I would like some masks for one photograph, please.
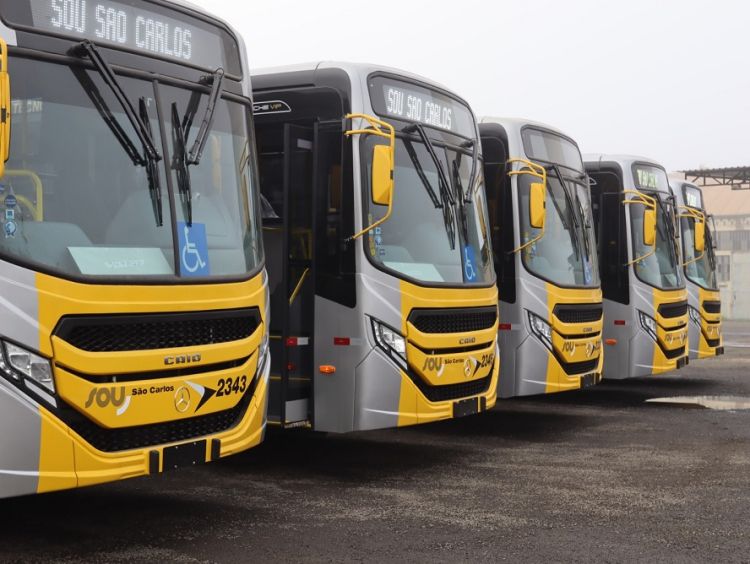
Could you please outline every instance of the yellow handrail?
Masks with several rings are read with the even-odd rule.
[[[36,204],[32,203],[31,200],[21,195],[16,195],[17,200],[29,210],[34,220],[39,222],[43,221],[43,185],[40,177],[33,171],[26,169],[6,169],[5,174],[6,177],[26,177],[30,178],[34,186],[36,197]],[[6,199],[3,198],[3,205]]]
[[[657,206],[655,198],[644,194],[642,192],[635,190],[624,190],[622,194],[634,196],[633,198],[623,200],[623,205],[630,205],[635,204],[642,205],[647,208],[655,211]],[[644,260],[652,255],[656,252],[656,246],[654,243],[654,248],[649,252],[642,256],[638,257],[632,261],[628,262],[626,266],[630,266],[636,263]]]
[[[706,218],[704,213],[688,206],[678,206],[678,218],[690,218],[697,222],[701,222],[705,224]],[[682,263],[683,267],[687,266],[700,260],[704,257],[706,251],[704,246],[704,251],[698,256],[688,261]]]
[[[308,275],[311,269],[306,268],[303,272],[289,299],[289,306],[293,305],[294,302],[298,296],[301,290],[302,286]]]
[[[530,175],[541,180],[545,187],[547,186],[547,172],[545,167],[526,159],[513,157],[507,160],[507,164],[511,165],[516,164],[525,165],[529,170],[522,169],[520,170],[509,170],[508,176]],[[514,254],[523,250],[537,242],[545,236],[545,227],[542,227],[539,235],[528,241],[509,253]]]
[[[361,135],[376,135],[388,139],[389,143],[390,161],[393,167],[395,163],[395,129],[392,125],[373,116],[365,114],[346,114],[345,119],[362,119],[370,124],[371,128],[349,130],[345,132],[345,136]],[[386,214],[379,220],[347,239],[347,241],[355,240],[384,223],[388,220],[392,213],[393,207],[393,194],[394,190],[391,190],[388,203],[388,208]]]

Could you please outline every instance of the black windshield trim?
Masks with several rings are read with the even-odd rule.
[[[47,265],[27,260],[4,252],[0,248],[0,264],[5,263],[11,264],[23,269],[67,281],[78,283],[103,286],[209,286],[248,282],[258,276],[265,268],[265,253],[261,252],[259,260],[252,270],[238,275],[212,275],[208,277],[181,277],[177,274],[166,276],[127,276],[104,276],[78,275],[53,268]],[[200,83],[117,65],[111,65],[118,76],[143,80],[154,88],[155,99],[158,99],[158,86],[171,86],[184,89],[205,91],[205,86]],[[72,56],[49,53],[26,48],[9,46],[9,55],[24,59],[54,63],[70,67],[77,66],[95,71],[95,66],[87,59]],[[224,90],[220,98],[246,107],[246,125],[251,146],[255,145],[253,124],[252,103],[249,97]],[[173,245],[175,257],[179,257],[176,228],[173,234]],[[171,174],[167,174],[168,196],[173,199],[174,191],[171,184]],[[259,215],[255,209],[253,214],[258,222]],[[168,159],[163,158],[161,162],[166,167]],[[160,128],[164,129],[165,121],[160,121]],[[252,181],[257,186],[257,177]],[[163,131],[161,140],[165,142]],[[177,221],[175,216],[173,222],[175,226]],[[171,209],[176,209],[173,203]],[[175,265],[180,264],[177,259]]]
[[[660,286],[643,279],[639,274],[635,264],[630,265],[629,270],[632,270],[637,280],[649,287],[655,288],[661,291],[672,291],[686,289],[686,283],[682,273],[679,257],[677,255],[676,242],[672,238],[670,248],[670,252],[674,261],[675,266],[674,271],[681,283],[674,286]],[[634,255],[636,240],[635,241],[636,234],[633,228],[633,219],[631,215],[631,206],[627,206],[627,213],[626,217],[628,228],[631,232],[630,243],[628,251],[629,260],[636,258]],[[661,206],[657,204],[657,231],[659,224],[659,218],[662,214],[667,213],[667,224],[671,222],[669,215],[663,208],[664,202],[661,202]],[[639,190],[647,195],[658,199],[659,195],[668,195],[664,192]]]
[[[490,268],[490,279],[485,282],[429,282],[417,279],[395,270],[388,267],[381,262],[376,261],[364,248],[364,236],[362,239],[362,253],[370,265],[377,270],[398,280],[402,280],[418,287],[425,288],[468,289],[482,289],[495,287],[497,284],[497,278],[495,268]],[[361,168],[360,192],[369,185],[366,179],[366,173],[363,166]],[[359,147],[361,160],[365,158],[366,143],[360,143]],[[365,206],[362,206],[361,213],[365,222]],[[403,139],[403,136],[398,135],[397,138]],[[488,236],[488,242],[491,246],[491,241]],[[447,145],[442,145],[443,149]],[[461,150],[458,146],[457,149]]]
[[[568,136],[560,132],[537,125],[531,125],[527,124],[521,127],[520,132],[521,142],[524,154],[531,160],[541,163],[545,163],[550,165],[554,165],[583,174],[585,174],[585,164],[579,146],[575,140]],[[577,169],[567,164],[539,158],[533,155],[528,146],[524,134],[528,130],[532,130],[558,137],[571,143],[577,149],[581,162],[581,170]]]

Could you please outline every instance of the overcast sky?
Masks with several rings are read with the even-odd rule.
[[[640,154],[658,159],[670,170],[750,164],[750,33],[750,2],[743,0],[556,0],[446,1],[278,0],[259,2],[231,0],[192,0],[231,22],[244,36],[253,68],[319,60],[369,62],[402,68],[439,81],[468,100],[478,115],[525,117],[555,125],[576,139],[584,152],[616,152]]]

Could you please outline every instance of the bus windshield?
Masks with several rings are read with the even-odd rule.
[[[656,208],[657,225],[655,246],[649,246],[644,244],[643,236],[644,206],[635,204],[629,206],[632,230],[634,256],[631,258],[646,257],[634,263],[636,275],[645,283],[660,289],[674,289],[682,286],[682,281],[679,269],[674,235],[672,231],[672,219],[666,203],[661,200],[661,195],[652,192],[651,196],[660,200]]]
[[[392,216],[381,226],[370,232],[366,241],[367,252],[375,263],[398,274],[425,283],[463,284],[467,283],[488,284],[494,280],[489,239],[488,218],[480,163],[476,163],[474,184],[471,188],[472,154],[461,148],[435,144],[435,152],[451,184],[445,188],[453,195],[453,204],[442,199],[438,169],[425,144],[412,138],[398,137],[396,144],[393,208]],[[380,141],[371,138],[362,143],[364,165],[363,200],[366,204],[365,221],[370,225],[385,215],[388,207],[372,204],[370,187],[372,146]],[[461,190],[471,194],[462,205]]]
[[[706,224],[705,252],[695,252],[695,219],[691,217],[681,217],[681,225],[683,252],[685,263],[685,276],[692,282],[708,290],[718,290],[718,285],[716,273],[716,264],[711,233]]]
[[[160,85],[161,109],[158,105],[153,82],[117,74],[117,81],[150,130],[158,152],[167,151],[150,171],[138,158],[145,150],[110,87],[96,70],[75,64],[69,65],[17,56],[11,57],[13,133],[7,172],[0,188],[0,206],[4,221],[4,236],[0,238],[0,257],[69,278],[118,277],[186,278],[223,276],[242,277],[258,269],[262,259],[249,147],[249,107],[220,97],[215,108],[215,116],[202,161],[190,167],[191,194],[178,194],[177,165],[174,131],[170,120],[175,110],[183,126],[186,141],[193,144],[210,98],[206,88],[196,85],[194,90]],[[192,213],[185,214],[188,197]]]
[[[533,128],[525,128],[522,133],[526,155],[547,168],[546,218],[543,237],[536,239],[543,233],[529,224],[529,196],[532,179],[529,175],[518,175],[518,188],[521,244],[538,239],[522,251],[523,264],[531,273],[554,284],[571,287],[598,287],[600,283],[595,237],[593,229],[591,199],[580,153],[576,145],[562,136]]]

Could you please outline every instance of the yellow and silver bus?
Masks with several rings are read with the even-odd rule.
[[[485,170],[486,187],[500,300],[499,340],[503,372],[500,381],[500,397],[550,393],[577,389],[599,383],[602,371],[602,299],[588,183],[580,151],[575,141],[560,131],[546,125],[518,119],[484,118],[480,124]]]
[[[670,184],[677,202],[681,233],[682,264],[688,293],[689,329],[689,355],[690,359],[710,358],[724,353],[721,325],[721,300],[717,277],[717,265],[714,240],[709,221],[712,217],[707,214],[704,204],[702,190],[694,184],[679,180],[671,180]]]
[[[1,0],[0,9],[2,47],[0,77],[0,214],[0,422],[0,497],[86,486],[211,461],[259,444],[264,434],[268,375],[267,298],[248,68],[241,39],[225,24],[182,2],[115,0]]]
[[[419,424],[483,411],[494,406],[499,366],[497,356],[497,293],[491,255],[478,132],[470,106],[452,92],[428,80],[401,71],[363,64],[323,63],[257,71],[253,76],[254,103],[263,207],[263,231],[270,285],[272,373],[269,401],[269,424],[306,427],[325,432],[342,432]]]
[[[687,339],[688,310],[687,293],[680,264],[675,203],[670,191],[667,173],[661,165],[649,159],[632,156],[591,155],[585,157],[586,170],[590,178],[595,225],[597,234],[604,305],[604,331],[605,353],[604,378],[617,379],[655,375],[683,367],[688,362]]]

